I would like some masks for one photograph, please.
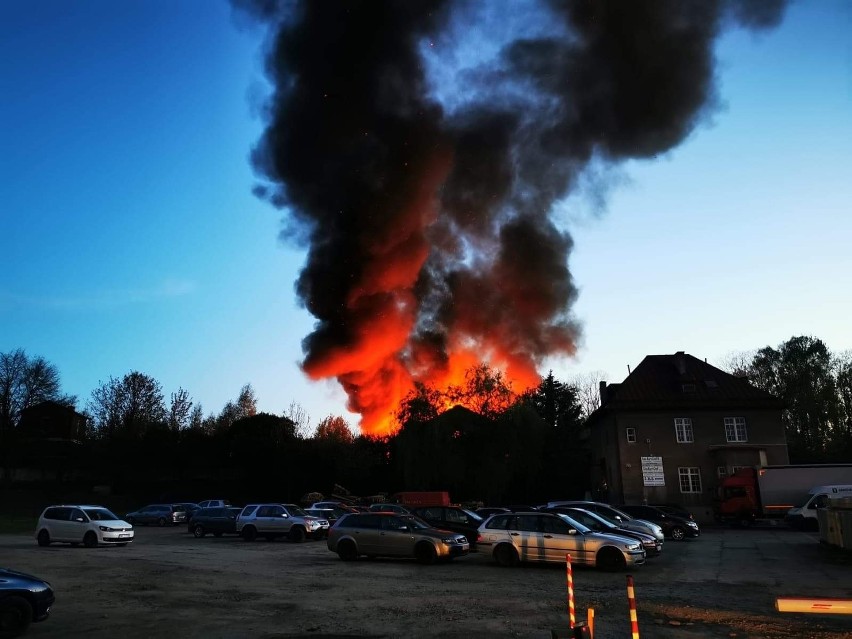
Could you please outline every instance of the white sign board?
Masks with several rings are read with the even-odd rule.
[[[643,481],[644,486],[665,486],[664,474],[664,470],[661,456],[647,456],[641,458]]]

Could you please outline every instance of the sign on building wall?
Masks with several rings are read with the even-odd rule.
[[[658,456],[643,456],[641,459],[643,482],[644,486],[665,486],[664,473],[662,457]]]

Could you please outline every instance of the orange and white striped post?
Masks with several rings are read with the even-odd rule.
[[[634,588],[634,584],[632,575],[627,575],[627,590],[629,606],[629,610],[631,625],[632,639],[639,639],[639,632],[635,597]]]
[[[569,628],[572,629],[575,627],[575,608],[573,584],[573,579],[571,559],[570,554],[566,554],[567,588],[568,598]]]

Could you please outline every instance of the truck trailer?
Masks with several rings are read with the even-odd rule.
[[[852,464],[812,464],[808,465],[790,465],[741,468],[721,482],[720,497],[715,514],[718,521],[733,522],[746,526],[758,520],[784,518],[790,509],[803,504],[812,488],[823,485],[852,484]]]

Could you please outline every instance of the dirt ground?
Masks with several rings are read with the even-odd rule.
[[[489,637],[546,638],[567,636],[566,569],[559,565],[500,568],[481,552],[444,565],[422,566],[411,561],[374,559],[345,563],[327,549],[325,542],[245,541],[232,537],[195,539],[182,528],[137,528],[136,542],[124,548],[37,547],[31,535],[0,535],[0,565],[37,575],[52,583],[58,597],[48,621],[31,625],[27,638],[73,637],[133,639],[152,636],[221,638],[358,637]],[[776,596],[852,597],[852,556],[820,546],[817,535],[780,529],[706,530],[701,538],[679,543],[667,541],[662,555],[633,571],[641,638],[747,637],[845,639],[852,637],[852,616],[777,613],[774,608]],[[573,571],[578,618],[594,607],[596,639],[630,638],[626,573],[605,573],[577,567]]]

